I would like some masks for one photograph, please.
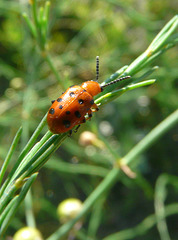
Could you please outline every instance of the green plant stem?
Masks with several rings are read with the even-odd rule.
[[[22,187],[19,183],[26,186],[25,178],[28,177],[36,171],[38,171],[60,145],[62,141],[66,138],[67,134],[55,135],[48,132],[41,141],[32,148],[33,145],[36,139],[46,122],[46,115],[41,123],[20,155],[14,167],[10,173],[8,178],[3,185],[1,192],[2,195],[1,200],[2,207],[1,211],[5,211],[8,204],[13,197],[16,191]],[[125,74],[133,75],[158,57],[162,53],[163,53],[169,44],[173,44],[172,39],[168,43],[168,39],[175,29],[177,25],[177,15],[168,23],[158,35],[146,51],[141,55],[123,72],[121,74]],[[81,212],[75,219],[62,226],[58,231],[48,238],[48,240],[60,239],[63,236],[73,227],[76,222],[86,214],[96,201],[114,185],[121,171],[117,166],[112,169],[101,183],[91,194],[87,199],[84,204],[83,210]],[[176,124],[178,117],[178,111],[176,111],[156,127],[121,160],[121,164],[129,165],[135,158],[149,147],[160,137],[172,127]],[[50,67],[60,83],[61,81],[57,71],[53,64],[51,57],[42,51]],[[36,0],[34,0],[33,11],[35,25],[38,33],[37,37],[40,38],[39,24],[37,14]],[[5,218],[6,224],[6,228],[8,223],[6,218]],[[115,93],[119,95],[120,93],[116,91]],[[40,39],[36,41],[40,43]],[[39,49],[43,50],[43,46]],[[128,82],[124,82],[125,86]],[[65,83],[61,86],[65,87]],[[107,91],[110,91],[109,87]]]
[[[58,72],[54,65],[50,55],[48,53],[44,53],[46,54],[44,58],[48,64],[51,70],[54,74],[58,82],[59,82],[63,89],[66,89],[68,87],[67,84],[66,85],[64,81],[62,81],[62,79],[60,77]]]
[[[37,38],[37,32],[34,25],[31,21],[26,13],[23,13],[22,15],[26,22],[34,38]]]
[[[33,134],[24,148],[19,157],[19,161],[21,161],[28,152],[35,142],[36,140],[43,128],[46,124],[46,120],[47,114],[46,114],[41,121],[38,126],[35,130]]]
[[[13,196],[19,187],[16,181],[23,183],[23,182],[27,176],[28,177],[32,174],[40,169],[49,158],[54,151],[58,148],[63,140],[67,137],[67,132],[66,134],[60,135],[54,135],[50,137],[48,141],[44,144],[42,146],[34,155],[35,156],[28,158],[30,159],[26,159],[26,163],[24,164],[23,169],[18,169],[13,176],[10,181],[9,184],[6,184],[6,187],[2,193],[0,200],[1,212],[5,208],[8,202]]]
[[[107,83],[108,83],[114,80],[124,73],[125,71],[128,67],[128,65],[127,65],[123,66],[123,67],[119,69],[108,78],[101,84],[101,86],[106,84]]]
[[[149,60],[150,58],[151,57],[153,61],[157,56],[158,52],[160,56],[160,53],[162,52],[159,52],[161,48],[164,49],[168,43],[167,41],[168,39],[176,29],[178,24],[178,15],[177,15],[171,19],[158,34],[154,39],[145,52],[138,57],[134,62],[130,64],[126,71],[128,75],[133,75],[148,64],[151,62]],[[155,58],[154,56],[155,54]]]
[[[18,198],[17,194],[9,203],[6,208],[4,212],[3,210],[3,212],[0,216],[0,226],[1,226],[6,217],[8,213],[14,205]]]
[[[40,143],[41,144],[37,144],[37,148],[33,149],[33,153],[28,155],[27,156],[23,161],[21,165],[17,168],[15,173],[13,177],[13,181],[16,177],[17,178],[24,172],[30,168],[31,168],[32,164],[41,156],[42,156],[49,147],[53,145],[54,141],[56,140],[58,136],[56,135],[52,135],[43,145],[40,141]],[[40,145],[40,148],[39,146]]]
[[[8,203],[10,200],[14,195],[17,190],[17,188],[13,185],[9,187],[3,192],[2,198],[1,196],[0,201],[0,214],[2,214],[4,209],[5,209],[8,204]]]
[[[152,214],[144,219],[143,221],[136,226],[132,228],[124,230],[122,230],[117,233],[112,234],[104,238],[103,240],[130,240],[134,239],[138,236],[141,236],[146,234],[150,228],[151,228],[157,223],[155,214]],[[178,204],[176,203],[172,203],[174,204],[169,204],[169,205],[165,207],[165,216],[167,217],[178,213]]]
[[[94,239],[96,239],[96,234],[100,226],[104,204],[106,200],[106,199],[107,194],[105,197],[98,199],[98,200],[94,206],[93,209],[90,220],[88,228],[87,240]]]
[[[171,239],[169,235],[168,228],[167,226],[165,216],[166,218],[166,208],[164,204],[167,194],[168,196],[166,189],[167,184],[171,184],[172,185],[178,189],[178,177],[166,174],[162,174],[158,179],[156,183],[155,190],[155,199],[154,201],[155,209],[157,224],[158,231],[160,235],[160,239],[163,240],[169,240]]]
[[[167,41],[170,35],[174,32],[177,27],[178,21],[178,15],[177,15],[173,17],[164,27],[157,35],[151,43],[149,47],[148,48],[148,52],[156,51],[160,49]]]
[[[37,5],[37,1],[35,0],[33,0],[31,6],[32,4],[32,11],[34,22],[34,23],[36,30],[37,35],[36,33],[36,39],[39,46],[41,50],[44,50],[44,45],[42,43],[42,39],[40,26],[41,28],[40,23],[38,17]]]
[[[46,119],[47,113],[43,118],[33,134],[24,148],[21,153],[18,159],[13,168],[10,172],[7,179],[6,180],[3,185],[1,189],[0,190],[0,195],[1,197],[3,193],[12,179],[12,177],[17,170],[19,168],[22,161],[25,156],[33,145],[35,141],[39,135],[41,131],[46,123]],[[45,141],[46,143],[46,139],[44,136],[43,138],[40,142],[42,144],[44,144]],[[47,139],[48,138],[53,134],[51,132],[47,132],[47,134],[45,136],[47,135]],[[41,145],[39,144],[34,145],[36,146]]]
[[[171,39],[170,37],[176,29],[178,24],[178,15],[176,15],[166,24],[153,40],[151,44],[148,47],[145,52],[144,52],[127,67],[124,72],[120,75],[119,76],[131,75],[131,77],[132,77],[142,69],[147,66],[152,62],[159,56],[165,52],[168,49],[173,46],[174,42],[177,38],[175,35],[175,39]],[[115,87],[120,86],[125,86],[132,80],[127,80],[121,83],[115,84]],[[108,79],[103,83],[109,82],[117,78],[118,76]],[[109,92],[113,89],[114,86],[109,86],[105,92]]]
[[[109,171],[108,169],[104,168],[105,167],[87,165],[87,169],[86,166],[86,164],[74,164],[68,163],[61,161],[59,161],[51,159],[51,160],[46,163],[45,166],[46,167],[55,171],[61,172],[69,174],[86,174],[94,176],[94,175],[102,177],[105,177]]]
[[[37,14],[37,1],[35,0],[33,0],[31,6],[32,4],[32,11],[34,22],[37,28],[39,28],[39,26]]]
[[[140,82],[138,83],[132,84],[117,90],[107,93],[104,95],[103,95],[95,100],[95,103],[98,104],[102,105],[114,100],[115,99],[122,95],[123,94],[128,91],[133,90],[137,88],[150,85],[154,83],[155,83],[155,79],[151,80],[149,80]]]
[[[82,211],[79,214],[76,218],[64,225],[48,238],[47,240],[52,240],[59,239],[65,235],[72,228],[76,222],[84,216],[98,199],[108,190],[112,187],[117,180],[121,171],[121,169],[117,168],[113,168],[108,174],[106,177],[100,184],[91,194],[84,203]],[[172,127],[175,125],[178,119],[178,110],[177,110],[164,120],[156,127],[143,139],[124,157],[122,159],[122,164],[130,164],[135,158],[137,156],[147,149],[160,137]]]
[[[164,120],[159,124],[148,134],[133,148],[131,150],[124,158],[122,158],[121,162],[126,165],[130,164],[131,161],[136,157],[143,152],[154,143],[165,133],[178,122],[178,110],[176,110]]]
[[[118,178],[119,169],[115,168],[113,168],[106,177],[100,184],[91,194],[84,203],[81,211],[78,216],[74,219],[70,221],[61,227],[53,234],[48,238],[46,239],[48,240],[52,240],[61,239],[66,233],[70,231],[70,230],[78,220],[82,218],[88,211],[93,205],[96,200],[103,194],[108,190],[110,189],[112,185],[116,182],[117,176]]]
[[[48,1],[45,2],[45,6],[40,8],[38,13],[37,6],[37,1],[35,0],[33,0],[31,4],[32,6],[32,13],[34,24],[27,15],[26,13],[23,13],[23,16],[32,34],[35,38],[38,45],[40,49],[42,57],[43,57],[48,64],[51,70],[54,74],[58,82],[59,82],[63,89],[65,89],[69,86],[66,86],[65,82],[61,79],[57,70],[55,67],[47,50],[47,32],[48,26],[49,14],[50,2]]]
[[[25,210],[26,220],[27,226],[33,227],[34,228],[36,227],[36,223],[35,218],[33,211],[33,202],[31,189],[28,190],[30,191],[28,191],[26,196],[24,200],[26,201],[24,201],[25,203]]]
[[[2,237],[6,230],[9,224],[9,223],[15,214],[19,206],[24,199],[28,191],[32,184],[35,180],[38,174],[36,173],[32,175],[27,181],[24,185],[17,199],[15,200],[17,201],[13,201],[14,204],[13,205],[9,210],[9,211],[6,216],[6,217],[3,222],[1,226],[0,233],[0,237]]]
[[[0,171],[0,186],[2,181],[2,180],[7,169],[9,163],[11,159],[12,155],[14,152],[20,137],[22,133],[22,127],[20,127],[16,134],[16,136],[15,136],[13,141],[10,147],[9,151],[5,160]]]
[[[16,176],[16,178],[20,177],[19,178],[23,179],[29,176],[36,171],[37,171],[44,165],[51,155],[51,154],[55,152],[57,148],[61,145],[61,143],[67,136],[67,134],[63,134],[63,137],[57,135],[53,135],[49,140],[34,156],[31,160],[26,162],[28,163],[24,166],[23,170]],[[59,140],[60,137],[60,142]]]

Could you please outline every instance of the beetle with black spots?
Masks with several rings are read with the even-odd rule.
[[[96,57],[96,81],[92,81],[94,80],[84,82],[81,86],[75,85],[70,87],[56,100],[52,100],[52,105],[48,111],[47,120],[48,125],[51,132],[57,134],[63,133],[69,131],[71,133],[73,126],[79,126],[87,120],[92,117],[92,112],[95,112],[99,110],[98,106],[94,102],[93,97],[102,92],[104,88],[110,85],[123,80],[130,78],[130,76],[127,76],[117,79],[102,86],[97,82],[99,75],[99,57]]]

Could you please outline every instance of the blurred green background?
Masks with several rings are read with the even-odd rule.
[[[99,174],[84,174],[76,167],[79,163],[102,166],[107,169],[111,168],[112,157],[108,151],[92,145],[84,147],[79,143],[80,135],[85,130],[92,131],[101,141],[105,141],[122,156],[123,156],[154,127],[177,108],[177,88],[176,84],[177,72],[177,50],[175,46],[154,62],[152,66],[160,66],[151,77],[158,79],[154,85],[129,92],[114,102],[101,107],[99,112],[94,115],[92,121],[88,122],[79,129],[78,133],[67,139],[45,167],[41,170],[38,178],[33,187],[33,206],[37,225],[45,237],[52,233],[59,225],[56,213],[56,206],[63,200],[70,197],[77,197],[83,202],[92,191],[98,185],[102,178]],[[84,81],[95,78],[95,56],[100,55],[100,83],[121,67],[129,64],[145,50],[159,31],[176,13],[177,1],[161,0],[127,0],[123,1],[109,0],[94,1],[90,0],[62,0],[58,1],[52,0],[50,9],[49,34],[48,48],[55,66],[66,86],[73,84],[80,84]],[[22,15],[23,11],[32,14],[27,1],[13,1],[1,0],[0,5],[0,133],[0,165],[4,160],[11,142],[18,128],[23,125],[23,135],[18,149],[20,151],[27,141],[50,106],[50,101],[57,98],[63,90],[43,57],[30,33]],[[176,142],[178,138],[177,128],[173,128],[160,139],[148,150],[134,162],[132,168],[139,176],[135,179],[130,179],[123,174],[120,180],[110,192],[105,202],[100,225],[97,235],[98,240],[112,233],[133,227],[154,212],[154,190],[156,181],[161,174],[178,175],[178,165],[176,151]],[[22,206],[22,211],[19,211],[8,230],[8,235],[13,235],[15,231],[25,225],[24,206]],[[178,219],[174,214],[167,221],[171,239],[178,239],[177,223]],[[161,239],[155,226],[144,235],[133,239],[140,240]],[[178,201],[175,189],[170,184],[167,189],[166,204]],[[55,170],[55,160],[61,162],[61,169]],[[84,228],[87,229],[90,213],[86,220]],[[41,136],[48,130],[46,125]],[[17,151],[11,164],[15,163]],[[43,5],[44,1],[39,1],[39,6]],[[62,162],[69,164],[63,166]]]

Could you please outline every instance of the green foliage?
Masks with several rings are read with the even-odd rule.
[[[173,1],[155,1],[143,2],[106,0],[102,1],[43,1],[30,0],[29,4],[16,2],[3,0],[0,4],[1,21],[0,26],[0,79],[1,83],[0,122],[1,131],[0,160],[2,167],[0,173],[0,220],[1,238],[12,235],[20,228],[25,225],[39,228],[45,239],[51,240],[62,239],[66,234],[77,239],[144,239],[158,239],[158,231],[161,240],[177,239],[175,217],[178,208],[175,197],[177,189],[177,169],[175,145],[177,137],[174,128],[178,118],[177,103],[177,95],[174,80],[177,76],[176,55],[175,47],[177,40],[176,30],[178,21]],[[50,105],[50,99],[57,98],[62,90],[73,84],[79,84],[84,81],[94,78],[95,55],[100,55],[100,79],[106,79],[102,84],[109,82],[122,76],[131,75],[131,79],[110,86],[95,99],[96,103],[102,105],[100,111],[75,134],[69,139],[66,134],[54,135],[46,129],[46,113]],[[84,202],[82,210],[76,218],[59,227],[56,210],[58,203],[65,199],[73,197],[78,198]],[[96,136],[87,146],[80,135],[85,130],[91,130]],[[79,219],[85,219],[85,224],[80,230],[75,227]],[[28,189],[32,186],[32,196]],[[160,66],[154,66],[153,61]],[[169,222],[165,221],[169,215]]]

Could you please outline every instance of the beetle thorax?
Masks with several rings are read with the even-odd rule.
[[[91,96],[94,96],[100,93],[101,92],[101,88],[99,83],[95,81],[90,80],[92,81],[87,81],[82,84],[81,87],[87,91]]]

